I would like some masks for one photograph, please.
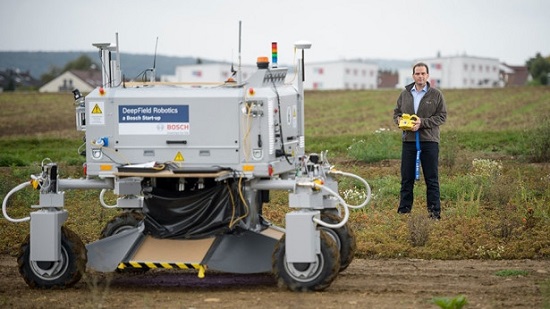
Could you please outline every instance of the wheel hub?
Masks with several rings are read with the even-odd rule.
[[[54,280],[58,278],[63,275],[66,270],[68,266],[68,258],[67,253],[64,248],[62,248],[61,257],[60,261],[30,261],[29,265],[36,276],[37,276],[44,280]]]

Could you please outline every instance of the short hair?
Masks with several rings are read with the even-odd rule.
[[[415,68],[418,67],[424,66],[426,69],[426,71],[429,75],[429,69],[428,65],[422,62],[418,62],[420,63],[416,63],[413,67],[413,73],[412,71],[413,75],[415,72]]]

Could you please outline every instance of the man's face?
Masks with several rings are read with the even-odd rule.
[[[427,68],[423,66],[418,66],[414,68],[413,78],[414,80],[416,85],[420,87],[424,87],[429,77],[429,75],[427,72]]]

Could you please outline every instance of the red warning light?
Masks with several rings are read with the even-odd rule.
[[[105,89],[102,87],[99,88],[99,93],[101,96],[105,95]]]

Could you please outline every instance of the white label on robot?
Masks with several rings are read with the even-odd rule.
[[[119,135],[190,135],[189,112],[189,105],[122,105],[118,107]]]
[[[89,107],[90,111],[89,112],[89,118],[88,116],[89,121],[88,124],[91,125],[104,125],[105,123],[104,102],[90,102]]]
[[[297,107],[298,106],[294,105],[292,107],[292,126],[293,128],[297,128]]]
[[[288,106],[287,109],[286,117],[287,119],[287,125],[291,125],[292,117],[292,110],[290,106]]]

